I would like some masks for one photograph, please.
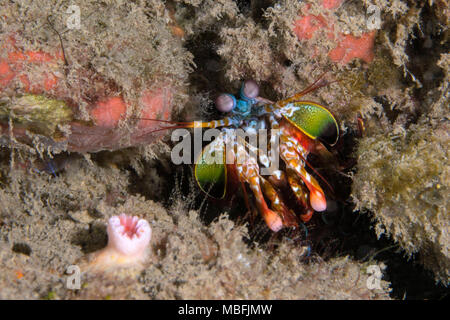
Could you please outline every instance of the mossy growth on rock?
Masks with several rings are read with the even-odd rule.
[[[58,129],[58,126],[66,124],[73,119],[73,110],[62,100],[50,99],[41,95],[26,94],[11,101],[0,101],[0,119],[8,121],[10,118],[14,124],[27,129],[35,133],[43,134],[47,136],[54,136],[54,135]]]
[[[429,105],[425,102],[422,107],[426,111],[417,122],[406,128],[399,117],[394,125],[376,125],[375,117],[368,122],[369,129],[366,136],[360,140],[357,153],[358,161],[357,169],[352,188],[352,194],[359,210],[367,209],[373,212],[378,236],[386,234],[398,242],[409,256],[419,252],[418,257],[425,267],[434,272],[437,280],[448,286],[450,271],[450,235],[449,201],[448,196],[450,184],[449,155],[449,145],[450,141],[448,117],[448,72],[439,88],[430,93],[430,98],[434,101]],[[448,71],[448,55],[443,55],[438,65]]]

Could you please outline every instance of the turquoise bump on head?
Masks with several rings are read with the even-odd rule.
[[[251,112],[251,108],[252,104],[250,101],[241,100],[237,100],[237,103],[234,109],[233,110],[234,112],[239,113],[243,115],[247,115]]]

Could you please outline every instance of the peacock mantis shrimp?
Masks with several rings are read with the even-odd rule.
[[[239,98],[225,92],[218,96],[215,103],[218,111],[228,114],[224,119],[205,122],[180,122],[156,120],[174,125],[165,126],[158,130],[186,128],[205,128],[217,130],[216,138],[203,149],[196,158],[194,172],[196,180],[201,190],[209,196],[222,199],[226,196],[228,180],[237,180],[242,187],[248,208],[247,184],[253,194],[256,205],[267,225],[274,233],[285,227],[297,227],[299,222],[308,222],[315,211],[320,212],[325,210],[327,205],[324,192],[316,178],[307,171],[306,166],[314,170],[307,161],[308,154],[323,143],[329,146],[335,145],[339,137],[339,126],[334,116],[323,106],[315,102],[299,100],[302,96],[328,84],[322,77],[302,91],[289,98],[275,102],[259,97],[259,88],[256,82],[251,80],[244,81],[239,93]],[[248,142],[237,131],[241,131],[246,135],[259,135],[266,133],[271,138],[258,147]],[[281,167],[272,168],[269,158],[278,165],[279,157],[282,161]],[[289,206],[286,200],[293,195],[294,206]],[[270,152],[261,152],[262,147],[272,146]]]

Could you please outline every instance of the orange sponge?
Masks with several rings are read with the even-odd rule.
[[[335,9],[339,7],[342,4],[343,0],[323,0],[322,2],[322,6],[326,9]]]
[[[169,106],[171,97],[170,90],[158,89],[160,90],[144,90],[140,100],[140,104],[142,108],[141,115],[142,120],[140,120],[138,124],[138,128],[142,129],[148,127],[154,128],[154,122],[146,121],[145,118],[155,119],[168,120],[170,116],[170,111]]]
[[[374,57],[373,49],[374,45],[375,31],[365,33],[360,37],[356,37],[352,35],[344,35],[336,48],[332,49],[328,54],[330,58],[333,62],[339,62],[345,64],[349,63],[353,58],[359,58],[368,63],[372,61]]]
[[[294,31],[297,36],[299,40],[307,40],[311,39],[316,31],[322,28],[326,28],[327,26],[326,19],[320,15],[316,16],[311,14],[304,16],[295,21],[294,26]]]
[[[361,37],[356,37],[352,35],[339,34],[336,40],[337,46],[328,52],[328,56],[333,62],[338,63],[346,64],[355,58],[359,58],[368,63],[369,63],[373,60],[374,56],[373,50],[376,31],[371,31],[369,32],[363,33]],[[308,14],[309,6],[306,6],[305,15],[299,17],[294,23],[293,31],[297,36],[299,40],[310,40],[318,30],[323,30],[327,32],[330,39],[335,39],[333,32],[334,29],[333,16],[325,11],[323,15],[316,15]],[[342,0],[324,0],[322,3],[323,8],[332,11],[341,5]]]
[[[126,110],[126,105],[122,97],[110,97],[103,100],[97,102],[95,108],[91,110],[91,115],[94,120],[96,125],[102,127],[111,128],[117,126],[118,122],[124,117]]]

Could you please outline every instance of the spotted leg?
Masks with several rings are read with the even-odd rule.
[[[260,179],[263,187],[263,191],[266,196],[271,202],[271,206],[277,213],[281,215],[284,226],[289,227],[297,227],[298,225],[297,220],[295,215],[284,203],[279,196],[275,189],[268,180],[261,177]]]
[[[304,213],[299,216],[303,222],[308,222],[311,218],[314,211],[311,207],[309,200],[309,196],[308,191],[305,185],[302,181],[293,170],[289,169],[287,173],[287,178],[290,186],[297,200],[301,205],[304,209]]]
[[[323,191],[316,179],[307,172],[305,168],[305,162],[301,159],[306,157],[304,155],[300,154],[301,150],[297,150],[296,146],[289,138],[289,136],[282,134],[280,137],[280,155],[286,164],[287,167],[295,171],[303,181],[309,190],[310,192],[310,203],[312,208],[316,211],[324,211],[326,208],[326,199]]]
[[[238,174],[240,180],[247,182],[250,186],[250,188],[254,194],[258,208],[268,226],[272,231],[277,232],[283,227],[283,223],[281,217],[275,212],[269,209],[263,195],[260,181],[259,168],[256,159],[249,157],[245,149],[241,144],[237,143],[236,146],[236,167]]]
[[[271,203],[271,207],[277,214],[281,216],[284,226],[290,227],[294,227],[298,226],[297,219],[295,215],[284,203],[278,194],[274,186],[281,186],[283,183],[282,179],[285,179],[283,172],[279,170],[275,170],[275,174],[270,175],[267,180],[259,175],[259,180],[261,184],[264,195],[269,199]],[[259,161],[262,166],[269,167],[269,159],[265,154],[261,154],[259,149],[251,145],[240,139],[241,145],[245,145],[253,155],[253,160],[259,153]],[[242,155],[247,155],[244,150],[240,150]],[[273,186],[270,181],[274,182]]]

